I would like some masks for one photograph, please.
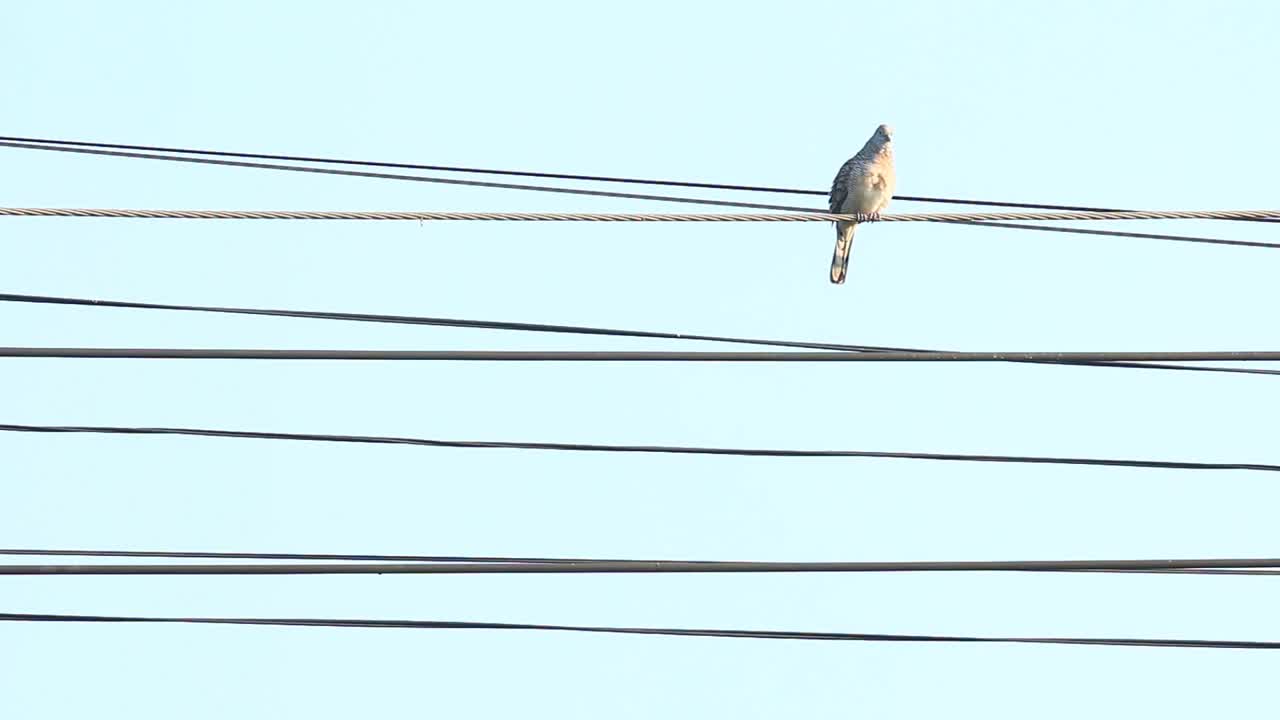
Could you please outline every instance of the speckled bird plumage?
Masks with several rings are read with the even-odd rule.
[[[829,208],[832,213],[848,213],[877,214],[886,208],[894,192],[895,182],[892,147],[892,128],[881,124],[859,152],[843,164],[834,179],[829,198]],[[830,276],[831,283],[839,284],[844,282],[856,223],[838,221],[836,246],[833,255]]]

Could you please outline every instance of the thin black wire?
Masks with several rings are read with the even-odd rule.
[[[589,181],[594,182],[636,184],[821,196],[827,196],[830,191],[765,186],[635,178],[467,167],[342,159],[320,157],[221,151],[195,149],[4,136],[0,136],[0,141],[65,146],[74,146],[212,156],[294,161],[301,162],[409,169],[449,172]],[[1123,209],[1088,206],[947,198],[923,196],[895,195],[895,200],[915,202],[1070,211],[1101,212],[1119,212]],[[1114,234],[1106,231],[1092,231],[1088,234]],[[1024,226],[1024,229],[1046,229],[1038,226]],[[1275,222],[1274,218],[1256,221]],[[1155,239],[1168,239],[1166,235]]]
[[[255,552],[171,551],[29,549],[5,548],[0,550],[0,555],[35,556],[118,557],[156,558],[228,559],[368,561],[366,562],[442,562],[493,563],[560,563],[583,562],[662,562],[651,560],[635,560],[592,558],[554,558],[486,556],[377,554],[289,553]]]
[[[88,347],[0,347],[0,357],[21,358],[257,360],[418,361],[491,362],[978,362],[1109,361],[1280,361],[1280,351],[1077,352],[976,351],[880,352],[832,352],[608,351],[424,350],[355,350],[243,348],[110,348]]]
[[[853,351],[926,351],[918,348],[900,348],[896,347],[774,340],[665,332],[629,330],[552,324],[475,320],[433,317],[378,314],[187,305],[0,293],[0,302],[9,302],[121,308],[203,312],[347,321],[533,332],[702,341],[766,346]],[[1186,369],[1203,369],[1188,365]]]
[[[474,181],[310,167],[241,162],[206,158],[179,157],[56,146],[27,145],[0,141],[0,147],[41,150],[167,161],[301,172],[503,189],[522,190],[629,199],[801,212],[826,212],[827,208],[817,208],[644,194],[624,193],[583,189]],[[1140,237],[1190,242],[1277,248],[1280,244],[1229,240],[1191,236],[1152,234],[1134,234],[1116,231],[1090,230],[1033,225],[1007,225],[997,222],[952,220],[948,223],[979,225],[987,227],[1016,227],[1020,229],[1124,237]],[[1050,205],[1030,205],[975,201],[971,203],[965,200],[963,204],[992,205],[1070,210],[1105,211],[1101,209]],[[962,202],[938,199],[939,202]]]
[[[653,179],[530,171],[524,171],[395,162],[357,160],[322,157],[206,150],[197,149],[6,136],[0,136],[0,141],[9,142],[184,154],[346,165],[494,175],[649,185],[820,196],[827,196],[830,191],[765,186]],[[1116,212],[1120,209],[1088,206],[947,198],[923,196],[895,195],[893,199],[912,202],[1071,211],[1100,212]],[[1037,226],[1025,226],[1025,229],[1044,229]],[[1112,234],[1102,231],[1092,231],[1098,234]]]
[[[1,147],[99,155],[107,156],[236,167],[396,180],[500,189],[520,190],[627,199],[656,201],[801,212],[827,212],[828,208],[814,208],[671,196],[628,193],[572,188],[424,177],[420,176],[311,167],[219,160],[208,158],[176,157],[149,154],[65,147],[26,145],[0,141]]]
[[[420,325],[535,332],[703,341],[766,346],[864,352],[875,351],[938,352],[930,349],[777,340],[575,326],[396,315],[183,305],[0,293],[0,302],[4,302],[201,312],[414,325]],[[1037,361],[1037,364],[1059,364],[1087,366],[1252,374],[1279,375],[1280,370],[1150,363],[1068,361]]]
[[[1126,570],[1122,571],[1108,570],[1083,570],[1077,572],[1093,573],[1091,572],[1110,573],[1147,574],[1182,574],[1205,575],[1229,575],[1252,576],[1280,576],[1280,571],[1263,569],[1257,570],[1244,569],[1240,570],[1232,569],[1221,569],[1207,568],[1205,569],[1178,569]]]
[[[1206,462],[973,454],[840,450],[808,450],[643,445],[619,445],[541,442],[444,440],[404,437],[224,430],[208,429],[95,426],[59,426],[12,424],[0,424],[0,432],[73,433],[141,435],[179,435],[188,436],[422,446],[435,447],[672,454],[765,457],[853,457],[975,462],[1079,465],[1197,470],[1245,470],[1275,472],[1280,471],[1280,465],[1272,464],[1232,462]]]
[[[167,617],[76,615],[23,613],[0,613],[0,621],[32,622],[154,623],[211,624],[239,625],[460,630],[522,630],[672,636],[751,638],[755,639],[896,642],[999,643],[1236,649],[1280,649],[1280,642],[1260,641],[1128,638],[998,637],[888,634],[796,631],[701,629],[562,625],[518,623],[349,619]]]
[[[1272,558],[1198,559],[1090,560],[1046,561],[916,561],[898,562],[864,561],[845,562],[691,561],[591,560],[556,562],[450,562],[257,564],[34,564],[0,565],[0,575],[353,575],[413,574],[640,574],[701,573],[871,573],[932,572],[1072,572],[1108,570],[1128,571],[1219,568],[1224,569],[1280,568],[1280,559]]]
[[[164,558],[209,559],[387,562],[554,564],[583,563],[643,564],[680,563],[699,563],[709,565],[731,561],[705,561],[599,558],[572,558],[436,555],[300,553],[182,551],[95,550],[79,549],[26,549],[2,548],[0,555],[25,556]],[[1276,575],[1280,572],[1262,569],[1227,568],[1224,564],[1235,561],[1223,559],[1201,560],[1197,567],[1172,567],[1187,562],[1179,560],[1156,560],[1151,563],[1160,563],[1161,567],[1139,568],[1064,568],[1060,569],[998,568],[1003,571],[1048,572],[1157,573],[1252,575]],[[796,563],[796,572],[803,572],[805,563]]]
[[[0,141],[6,142],[89,147],[111,149],[242,158],[421,170],[600,182],[636,184],[821,196],[827,196],[829,191],[745,185],[574,174],[491,169],[467,167],[356,160],[321,157],[222,151],[140,145],[60,140],[39,138],[0,136]],[[1110,212],[1114,209],[1092,207],[895,195],[894,199],[905,201],[1072,211],[1089,211]]]
[[[1140,239],[1152,239],[1247,247],[1280,248],[1280,243],[1234,240],[1201,236],[1190,236],[1093,229],[1006,222],[995,223],[980,221],[936,220],[935,222],[1026,230],[1037,230],[1052,232],[1120,237]]]

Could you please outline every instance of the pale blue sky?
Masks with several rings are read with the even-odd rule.
[[[900,193],[1157,208],[1274,208],[1276,9],[1260,3],[841,3],[479,4],[434,8],[414,3],[43,3],[12,4],[0,33],[2,134],[821,188],[879,122],[896,126]],[[0,436],[0,546],[752,559],[1027,559],[1277,555],[1276,481],[1261,474],[885,461],[605,456],[172,438]],[[417,314],[959,349],[1122,350],[1275,349],[1280,255],[1272,251],[919,224],[871,227],[859,233],[847,286],[826,282],[833,233],[827,225],[359,224],[3,219],[0,291],[134,300]],[[1060,647],[845,644],[484,632],[0,624],[0,710],[10,718],[293,717],[1076,717],[1099,714],[1268,717],[1280,655],[1261,652]],[[550,365],[2,360],[0,423],[186,426],[438,437],[1114,456],[1273,462],[1280,382],[1262,377],[1013,365]],[[0,611],[120,614],[327,616],[896,632],[1280,639],[1280,586],[1267,578],[956,574],[891,576],[30,578],[0,579]],[[0,205],[180,208],[655,210],[673,206],[0,149]],[[698,345],[152,312],[0,305],[1,345],[418,348],[706,348]],[[1276,241],[1272,225],[1183,222],[1141,228]]]

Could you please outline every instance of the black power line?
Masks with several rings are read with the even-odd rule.
[[[1025,230],[1142,239],[1152,239],[1247,247],[1280,248],[1280,243],[1257,241],[1234,240],[1201,236],[1191,236],[1093,229],[1007,222],[997,222],[958,220],[944,220],[940,219],[933,222]],[[1274,220],[1257,219],[1256,222],[1273,222]]]
[[[801,212],[827,212],[828,208],[815,208],[672,196],[629,193],[572,188],[427,177],[410,175],[301,166],[258,163],[204,158],[182,157],[55,146],[27,145],[0,141],[0,147],[7,147],[141,159],[258,169],[276,170],[355,177],[359,177],[498,189],[519,190],[626,199],[669,202]]]
[[[329,164],[495,175],[598,182],[635,184],[821,196],[827,196],[829,191],[747,185],[668,180],[660,180],[591,175],[495,169],[439,165],[341,159],[325,157],[205,150],[197,149],[6,136],[0,136],[0,141],[6,142],[166,153]],[[905,201],[1072,211],[1113,211],[1115,209],[1079,206],[895,195],[894,199]]]
[[[644,331],[563,325],[378,314],[184,305],[0,293],[0,302],[200,312],[347,321],[552,333],[701,341],[766,346],[865,352],[879,351],[938,352],[930,349],[776,340],[667,332]],[[1152,363],[1099,362],[1083,361],[1037,361],[1042,364],[1063,364],[1089,366],[1273,375],[1280,374],[1280,370]]]
[[[1280,361],[1280,351],[1073,352],[932,351],[818,352],[614,351],[409,350],[257,349],[231,348],[113,348],[68,347],[0,347],[0,357],[19,358],[145,359],[412,361],[549,362],[1018,362],[1073,361],[1103,362],[1116,361]]]
[[[1113,570],[1129,571],[1218,568],[1225,569],[1280,568],[1280,559],[1270,558],[1224,559],[1190,559],[1028,561],[784,562],[756,561],[661,561],[615,560],[554,562],[461,562],[250,564],[86,564],[65,565],[45,564],[0,565],[0,575],[279,575],[484,574],[546,574],[797,573],[968,572],[1067,572]]]
[[[64,140],[10,136],[0,136],[2,142],[41,145],[140,151],[218,157],[230,157],[355,166],[376,167],[537,178],[679,187],[819,196],[828,196],[829,190],[655,179],[483,168],[396,162],[356,160],[325,157],[256,153]],[[1091,212],[1117,212],[1123,209],[1072,205],[947,198],[925,196],[895,195],[893,199],[912,202],[953,204],[979,206]],[[1038,226],[1023,226],[1023,229],[1046,229]],[[1113,234],[1105,231],[1090,231],[1097,234]],[[1152,237],[1140,235],[1131,235],[1137,237]],[[1168,236],[1157,236],[1164,240]]]
[[[755,457],[853,457],[975,462],[1077,465],[1195,470],[1247,470],[1273,472],[1280,471],[1280,465],[1273,464],[1230,462],[1197,462],[1150,460],[975,454],[841,450],[810,450],[640,445],[619,445],[537,442],[444,440],[404,437],[223,430],[211,429],[93,426],[58,426],[11,424],[0,424],[0,432],[71,433],[143,435],[177,435],[186,436],[424,446],[431,447],[639,453],[740,456]]]
[[[664,563],[700,563],[710,565],[731,561],[681,561],[644,559],[566,558],[492,556],[303,553],[176,551],[102,550],[74,549],[8,549],[0,549],[0,555],[25,556],[166,558],[209,559],[392,562],[469,563],[535,563],[544,564],[593,563],[641,564],[656,565]],[[1280,571],[1244,568],[1235,560],[1216,558],[1199,561],[1195,567],[1182,567],[1189,561],[1177,560],[1139,561],[1145,563],[1159,563],[1158,567],[1005,568],[989,568],[993,570],[1048,572],[1156,573],[1250,575],[1278,575]],[[798,563],[796,571],[803,572],[806,563]]]
[[[443,562],[492,563],[561,563],[584,562],[662,562],[651,560],[636,560],[589,558],[554,558],[490,556],[376,554],[292,553],[252,552],[168,551],[57,549],[28,549],[6,548],[0,550],[0,555],[31,556],[120,557],[149,558],[234,559],[363,561],[374,562]]]
[[[20,144],[0,141],[0,147],[53,151],[178,162],[347,176],[503,189],[545,192],[626,199],[801,212],[826,212],[827,208],[817,208],[659,195],[612,192],[583,189],[463,180],[301,166],[255,163],[207,158],[182,157],[69,147]],[[1068,233],[1169,240],[1189,242],[1277,248],[1280,244],[1251,241],[1240,241],[1217,238],[1162,234],[1131,233],[1118,231],[1092,230],[984,221],[946,220],[947,223]],[[1069,206],[1028,204],[935,199],[939,202],[1024,207],[1059,210],[1106,211],[1106,209]],[[1252,222],[1272,222],[1274,219],[1241,219]]]
[[[861,641],[867,642],[974,643],[1000,643],[1233,649],[1280,649],[1280,642],[1263,641],[1130,638],[996,637],[793,631],[626,627],[476,622],[351,619],[165,617],[79,615],[23,613],[0,613],[0,621],[28,622],[147,623],[163,623],[364,628],[432,629],[439,630],[523,630],[698,637],[715,637],[792,640]]]

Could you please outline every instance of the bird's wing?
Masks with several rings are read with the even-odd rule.
[[[847,198],[849,187],[849,181],[852,171],[853,157],[840,168],[834,179],[829,197],[829,211],[833,213],[839,213]]]

